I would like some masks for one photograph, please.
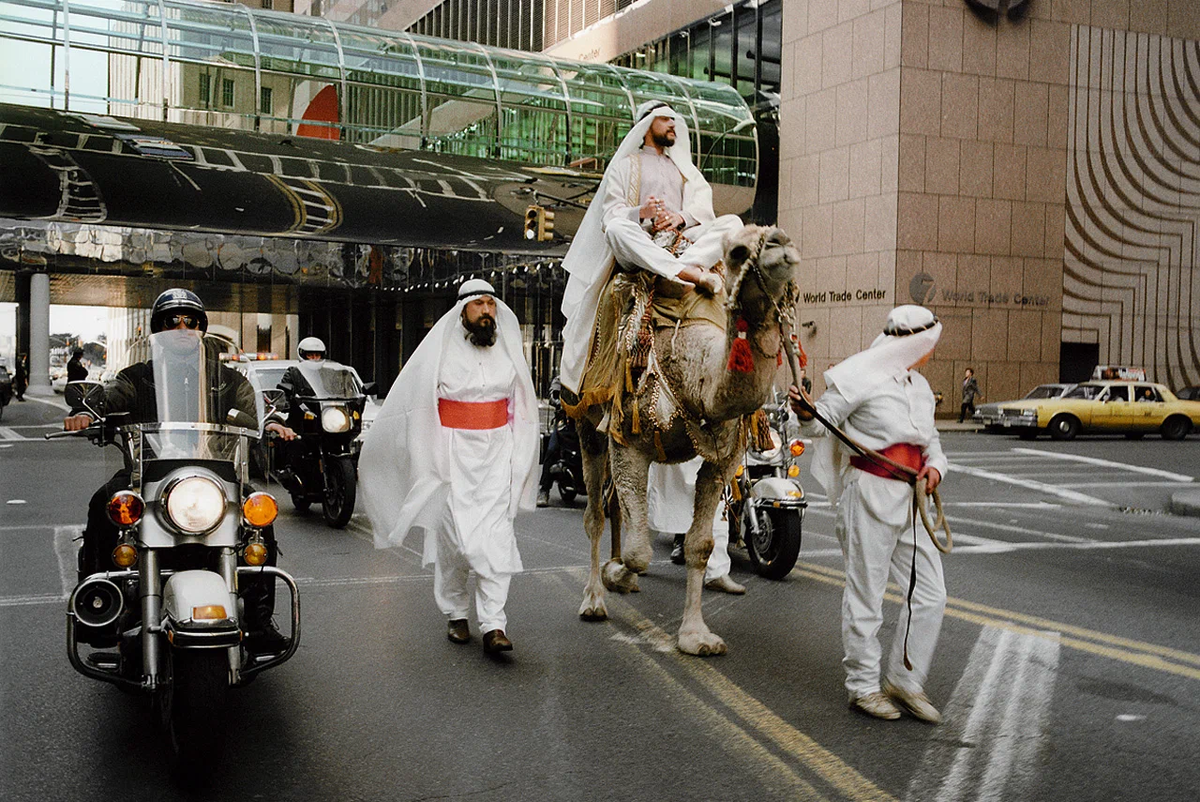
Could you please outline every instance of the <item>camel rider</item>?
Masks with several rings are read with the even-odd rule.
[[[567,321],[563,331],[564,347],[561,364],[564,405],[572,412],[608,400],[607,377],[597,377],[594,384],[586,372],[596,330],[601,294],[617,263],[626,268],[651,271],[681,294],[698,284],[711,293],[720,290],[720,280],[705,272],[721,259],[725,234],[742,228],[741,220],[733,214],[717,218],[712,209],[712,189],[690,159],[690,140],[685,119],[661,101],[650,101],[637,108],[634,124],[612,158],[562,265],[570,274],[561,307]]]
[[[460,285],[457,303],[433,327],[403,367],[370,431],[360,457],[360,487],[374,531],[376,549],[399,546],[413,529],[423,533],[423,563],[434,566],[434,596],[440,610],[448,617],[447,637],[456,644],[470,640],[467,618],[471,599],[466,589],[470,570],[476,573],[475,605],[486,653],[512,650],[504,608],[512,575],[522,570],[513,523],[518,509],[533,509],[537,484],[538,428],[537,400],[524,354],[518,319],[486,280],[472,279]]]
[[[941,558],[931,539],[914,524],[913,489],[864,456],[850,456],[824,426],[814,422],[809,401],[792,385],[789,393],[805,434],[814,438],[813,475],[825,488],[836,510],[835,531],[842,549],[847,574],[842,607],[843,663],[851,707],[868,715],[889,720],[899,718],[901,708],[922,721],[937,724],[942,718],[924,691],[942,621],[946,595]],[[919,471],[917,478],[931,492],[945,474],[947,465],[934,424],[935,398],[925,378],[915,370],[929,361],[943,328],[931,311],[920,306],[904,305],[890,311],[884,330],[867,349],[830,368],[824,373],[827,389],[815,406],[824,418],[860,444]],[[911,576],[916,580],[909,603],[902,608],[885,676],[881,677],[881,649],[878,638],[889,573],[908,598]],[[906,668],[906,652],[912,668]]]
[[[112,569],[111,555],[119,540],[119,532],[106,513],[107,503],[115,492],[129,488],[132,474],[122,468],[89,501],[87,520],[78,557],[79,580],[93,573]],[[128,422],[132,424],[152,422],[158,419],[158,396],[154,381],[154,369],[150,362],[139,362],[121,370],[113,380],[106,383],[102,409],[105,414],[129,413]],[[288,639],[279,632],[272,621],[275,593],[274,578],[245,581],[242,593],[245,604],[248,649],[262,653],[276,653],[288,648]],[[150,328],[152,334],[170,330],[195,332],[200,337],[208,328],[208,317],[201,299],[190,290],[175,288],[161,293],[152,306]],[[258,419],[253,387],[244,376],[231,368],[221,366],[218,402],[213,411],[218,417],[216,423],[232,422],[246,428],[257,428]],[[95,421],[89,412],[74,408],[64,420],[64,431],[84,430]],[[268,550],[267,565],[275,565],[278,553],[273,526],[262,531]],[[292,439],[296,433],[277,422],[268,422],[264,428],[286,439]]]

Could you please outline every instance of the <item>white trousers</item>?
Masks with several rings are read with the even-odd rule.
[[[468,580],[471,568],[467,559],[445,534],[448,530],[443,525],[437,538],[437,557],[434,567],[434,596],[439,609],[450,619],[467,619],[471,600],[468,590]],[[507,619],[504,611],[512,575],[508,573],[501,573],[490,576],[477,572],[474,597],[480,631],[485,633],[495,629],[506,630]]]
[[[851,469],[848,483],[839,502],[835,530],[844,555],[846,579],[842,608],[843,667],[846,673],[846,687],[851,697],[858,697],[880,690],[882,652],[878,636],[883,619],[882,608],[889,573],[907,599],[913,560],[912,491],[908,484]],[[904,667],[905,630],[909,623],[909,605],[904,601],[893,640],[886,676],[893,685],[912,691],[923,690],[931,665],[942,622],[946,595],[941,557],[920,522],[916,528],[916,579],[908,641],[908,656],[914,668],[910,671]],[[901,519],[895,511],[907,508],[910,512]],[[889,519],[906,523],[884,523]]]
[[[672,464],[652,463],[650,467],[647,496],[649,526],[657,531],[672,535],[688,531],[692,522],[697,474],[703,462],[702,457],[698,457],[684,463]],[[723,520],[724,504],[719,502],[713,520],[713,537],[714,545],[705,572],[705,582],[728,574],[731,567],[731,559],[728,552],[729,534],[729,521]]]
[[[636,266],[669,278],[674,278],[682,268],[688,265],[697,265],[704,268],[711,267],[724,256],[724,237],[730,232],[739,230],[744,226],[737,215],[724,215],[710,223],[692,227],[684,233],[693,243],[677,257],[654,243],[649,235],[637,222],[624,218],[616,218],[606,223],[605,236],[617,262],[625,266]]]

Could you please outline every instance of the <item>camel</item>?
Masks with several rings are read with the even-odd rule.
[[[647,367],[634,387],[616,394],[606,403],[588,406],[579,424],[587,498],[584,525],[590,541],[590,570],[579,614],[586,621],[606,620],[605,588],[621,593],[638,591],[638,574],[646,572],[652,555],[647,516],[647,481],[650,462],[679,463],[700,454],[705,460],[697,478],[693,520],[685,536],[686,600],[677,645],[682,652],[699,656],[725,654],[727,644],[707,627],[702,617],[701,596],[704,572],[713,547],[712,524],[716,507],[745,447],[746,419],[767,401],[783,358],[781,316],[791,314],[795,296],[794,269],[800,261],[798,251],[784,232],[774,227],[747,226],[725,238],[725,280],[724,327],[713,322],[655,328]],[[600,567],[600,547],[607,505],[613,533],[613,558]],[[612,486],[620,506],[604,503],[605,467],[611,467]],[[621,545],[622,522],[628,522],[628,539]]]

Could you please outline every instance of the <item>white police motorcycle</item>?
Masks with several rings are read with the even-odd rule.
[[[757,425],[768,427],[757,435],[751,432],[743,461],[736,470],[735,477],[725,490],[729,521],[731,546],[745,548],[756,573],[768,579],[781,580],[791,571],[797,561],[801,544],[803,518],[807,503],[800,481],[797,460],[805,448],[798,438],[788,439],[789,407],[786,394],[776,392],[774,401],[762,408],[763,415]]]
[[[223,340],[194,331],[168,330],[152,335],[133,351],[149,361],[127,386],[138,401],[137,413],[103,414],[120,404],[106,404],[103,384],[76,381],[67,386],[67,402],[97,419],[87,430],[47,436],[85,435],[99,446],[117,445],[130,479],[128,488],[115,491],[105,507],[120,536],[105,569],[84,577],[69,596],[67,614],[68,658],[79,673],[149,697],[170,749],[171,771],[176,780],[187,781],[211,772],[228,737],[222,726],[227,691],[292,658],[300,639],[300,606],[295,580],[286,572],[269,565],[264,532],[275,520],[278,505],[269,494],[249,491],[248,448],[260,435],[261,399],[241,376],[222,364]],[[247,649],[245,615],[239,590],[250,583],[280,581],[290,590],[290,640],[280,653],[256,653]]]

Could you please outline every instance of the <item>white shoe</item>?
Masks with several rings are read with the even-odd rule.
[[[901,716],[901,712],[885,694],[879,691],[875,691],[866,695],[850,699],[850,708],[857,711],[873,717],[885,720],[898,720]]]
[[[727,574],[704,582],[704,587],[708,589],[735,595],[740,595],[745,594],[746,590],[745,586],[735,581]]]
[[[913,717],[930,724],[939,724],[942,720],[942,715],[923,691],[909,691],[884,680],[882,684],[882,692],[888,696],[896,705],[910,713]]]

